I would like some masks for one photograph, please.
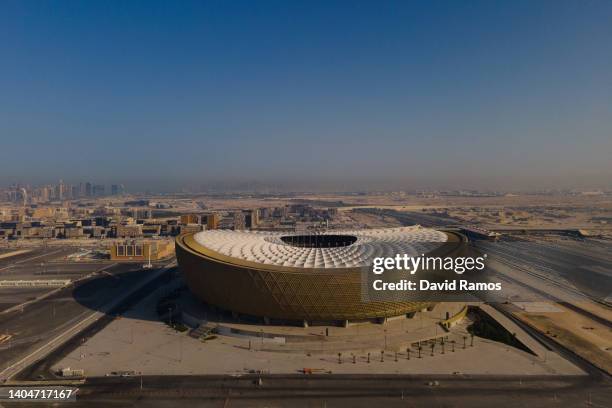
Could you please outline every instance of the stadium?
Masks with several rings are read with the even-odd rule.
[[[345,324],[356,321],[379,321],[398,316],[413,315],[418,311],[432,307],[432,302],[410,302],[405,299],[378,301],[364,301],[362,275],[364,268],[369,268],[374,257],[391,257],[397,254],[407,254],[411,256],[434,252],[450,242],[461,242],[461,235],[415,226],[397,228],[332,231],[308,235],[293,233],[222,230],[213,230],[181,235],[176,240],[177,259],[184,278],[191,292],[208,305],[231,312],[235,315],[262,318],[267,324],[272,321],[281,323],[298,322],[302,324]]]

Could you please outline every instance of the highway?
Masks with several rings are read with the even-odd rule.
[[[49,288],[40,288],[36,291],[37,295],[21,303],[13,305],[13,306],[3,310],[1,309],[0,314],[7,314],[19,309],[23,310],[27,305],[40,301],[53,295],[63,290],[64,286],[55,289]],[[93,271],[85,275],[81,266],[79,269],[79,273],[74,273],[78,276],[72,279],[68,285],[73,286],[84,280],[86,280],[99,273],[106,272],[104,271],[118,265],[115,263],[107,263],[101,265],[88,265],[88,267],[96,267]],[[33,279],[50,278],[57,278],[57,276],[51,276],[44,275]],[[11,289],[4,288],[2,293],[5,293]],[[19,276],[23,279],[27,279],[27,278]]]
[[[109,261],[81,262],[66,261],[66,256],[77,251],[76,247],[63,247],[42,246],[38,247],[27,248],[27,252],[6,258],[0,259],[0,281],[65,280],[75,281],[113,263]],[[7,285],[0,289],[0,313],[6,313],[21,304],[31,303],[54,293],[53,288],[45,287],[11,287]]]
[[[52,340],[43,346],[44,358],[40,355],[33,356],[28,363],[16,366],[12,375],[18,374],[12,378],[25,379],[52,379],[56,377],[50,373],[52,366],[71,351],[80,346],[87,339],[93,336],[119,315],[123,313],[161,285],[165,284],[171,277],[171,273],[176,270],[175,263],[171,263],[162,268],[138,271],[137,276],[133,278],[130,284],[120,294],[114,293],[111,302],[107,294],[105,303],[101,305],[87,304],[94,308],[95,312],[89,312],[87,316],[76,322],[74,326],[68,328],[60,335],[57,341]],[[113,281],[115,287],[122,287],[127,284],[126,279],[120,275],[113,275],[109,278],[103,279],[107,282]],[[87,288],[91,290],[95,288]]]
[[[397,219],[402,225],[411,225],[418,224],[424,227],[445,227],[451,225],[457,225],[462,223],[462,221],[454,218],[423,213],[419,212],[399,211],[387,209],[369,208],[359,208],[354,210],[357,211],[372,214],[376,214]]]
[[[516,284],[524,287],[542,299],[558,302],[582,314],[607,326],[612,328],[612,322],[576,305],[576,301],[591,301],[601,304],[605,307],[610,306],[604,299],[612,289],[612,279],[606,278],[601,279],[601,275],[592,273],[585,276],[587,272],[583,267],[584,263],[589,261],[591,266],[597,262],[604,269],[607,265],[605,260],[600,259],[587,261],[574,255],[565,257],[555,252],[548,252],[546,245],[535,243],[498,242],[494,243],[481,241],[475,243],[475,246],[485,253],[491,255],[491,259],[503,263],[514,270],[527,275],[541,281],[543,285],[559,289],[556,294],[528,284],[513,276],[495,271]],[[584,282],[589,280],[588,287]]]
[[[608,379],[594,379],[588,376],[491,376],[441,375],[437,376],[415,375],[246,375],[238,377],[222,376],[157,376],[107,377],[91,378],[79,387],[77,406],[97,407],[140,406],[162,407],[193,404],[199,406],[226,407],[278,407],[282,406],[301,407],[370,407],[374,406],[397,407],[488,407],[494,406],[513,407],[609,407],[609,402],[612,398],[612,388]]]
[[[40,262],[44,262],[74,253],[77,248],[71,247],[37,247],[28,252],[6,258],[0,259],[0,276],[2,276],[2,272],[12,268],[15,266],[27,263]]]
[[[132,293],[168,269],[140,270],[139,265],[116,265],[109,268],[107,272],[117,279],[100,278],[99,274],[86,278],[77,285],[78,290],[71,286],[64,288],[41,300],[27,305],[22,309],[0,315],[0,331],[12,335],[11,341],[0,349],[0,379],[8,379],[37,360],[41,359],[92,323],[104,316],[107,312],[121,303]]]

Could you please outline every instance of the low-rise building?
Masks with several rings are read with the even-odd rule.
[[[150,260],[149,259],[153,261],[169,257],[174,254],[174,244],[172,241],[164,240],[126,240],[121,242],[117,242],[113,244],[110,250],[110,256],[111,260],[120,261],[138,261],[142,262]]]
[[[219,228],[220,216],[218,213],[211,213],[206,216],[206,221],[207,229],[212,230],[217,229]]]
[[[180,222],[182,225],[195,224],[199,224],[201,223],[200,218],[200,216],[196,214],[185,214],[180,216]]]
[[[136,224],[124,225],[120,224],[116,226],[116,230],[115,234],[117,238],[138,238],[143,236],[143,230],[142,225]]]

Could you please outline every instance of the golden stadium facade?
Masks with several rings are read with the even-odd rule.
[[[181,235],[176,239],[176,255],[182,273],[190,290],[205,303],[241,315],[261,317],[266,320],[297,321],[306,323],[359,321],[381,319],[413,313],[431,306],[432,302],[386,301],[362,301],[362,271],[374,257],[392,257],[398,254],[418,255],[431,250],[431,243],[441,245],[450,241],[459,241],[460,237],[454,234],[416,226],[408,227],[319,233],[315,235],[303,235],[272,232],[213,230]]]

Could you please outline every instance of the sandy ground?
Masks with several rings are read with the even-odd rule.
[[[516,313],[519,317],[546,333],[560,343],[609,373],[612,373],[612,330],[607,327],[562,306],[558,305],[559,312]]]
[[[494,208],[548,206],[575,210],[587,207],[591,208],[596,207],[604,211],[612,211],[612,197],[604,195],[595,196],[543,195],[513,195],[493,197],[443,197],[439,196],[425,197],[402,194],[355,195],[349,194],[332,193],[328,194],[309,194],[283,197],[281,195],[269,198],[238,197],[232,198],[224,198],[193,195],[193,201],[202,201],[210,208],[214,209],[266,207],[270,207],[286,205],[300,200],[330,202],[341,202],[346,206],[370,206],[396,208],[402,210],[417,210],[425,208],[450,208],[465,207]]]

